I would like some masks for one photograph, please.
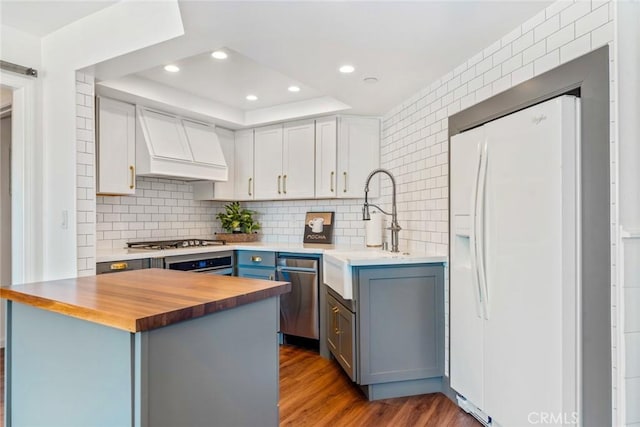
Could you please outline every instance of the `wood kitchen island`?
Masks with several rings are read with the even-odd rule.
[[[0,297],[8,299],[7,324],[5,426],[13,426],[172,426],[278,426],[278,296],[291,290],[289,283],[153,269],[148,269],[22,285],[0,289]]]

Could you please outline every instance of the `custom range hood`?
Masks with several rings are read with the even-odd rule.
[[[191,180],[228,181],[228,168],[214,126],[145,107],[136,106],[136,175]]]

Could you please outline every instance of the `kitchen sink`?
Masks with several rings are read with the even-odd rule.
[[[374,249],[368,250],[329,250],[324,252],[323,257],[323,273],[324,283],[340,295],[347,300],[353,299],[353,267],[360,266],[431,263],[435,263],[446,262],[446,256],[422,254],[396,253]]]

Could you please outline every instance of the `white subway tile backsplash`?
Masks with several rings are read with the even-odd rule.
[[[577,0],[574,4],[562,11],[560,14],[561,25],[565,26],[583,16],[587,14],[591,11],[591,0]]]
[[[523,63],[526,64],[533,61],[538,58],[542,57],[546,52],[546,40],[542,40],[528,48],[523,51]]]
[[[605,4],[592,11],[592,12],[579,19],[575,22],[576,38],[582,35],[592,31],[601,26],[609,22],[609,10],[608,5]]]
[[[549,17],[546,21],[542,23],[534,29],[534,41],[537,42],[544,39],[555,32],[560,28],[560,18],[557,14],[553,16]]]
[[[560,50],[555,50],[538,59],[534,63],[534,71],[536,75],[540,74],[553,68],[557,67],[560,63]]]
[[[591,50],[591,34],[586,34],[560,48],[560,53],[562,62],[566,62],[576,58],[587,53]]]
[[[547,52],[558,48],[572,41],[575,37],[575,31],[574,24],[571,24],[550,35],[547,39],[547,46],[546,44]]]

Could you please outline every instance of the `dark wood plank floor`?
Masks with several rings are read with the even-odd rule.
[[[280,426],[306,426],[359,427],[371,426],[416,427],[423,426],[446,427],[476,427],[481,426],[472,417],[462,411],[442,394],[435,394],[368,402],[362,393],[344,374],[336,363],[322,358],[314,351],[292,346],[282,346],[280,352]],[[0,426],[3,426],[4,394],[4,349],[0,349]]]
[[[409,427],[429,426],[446,427],[476,427],[480,425],[475,419],[461,410],[442,393],[384,400],[369,402],[362,393],[344,374],[336,362],[323,359],[314,351],[287,345],[280,348],[280,426],[327,426],[338,427],[342,426]]]

